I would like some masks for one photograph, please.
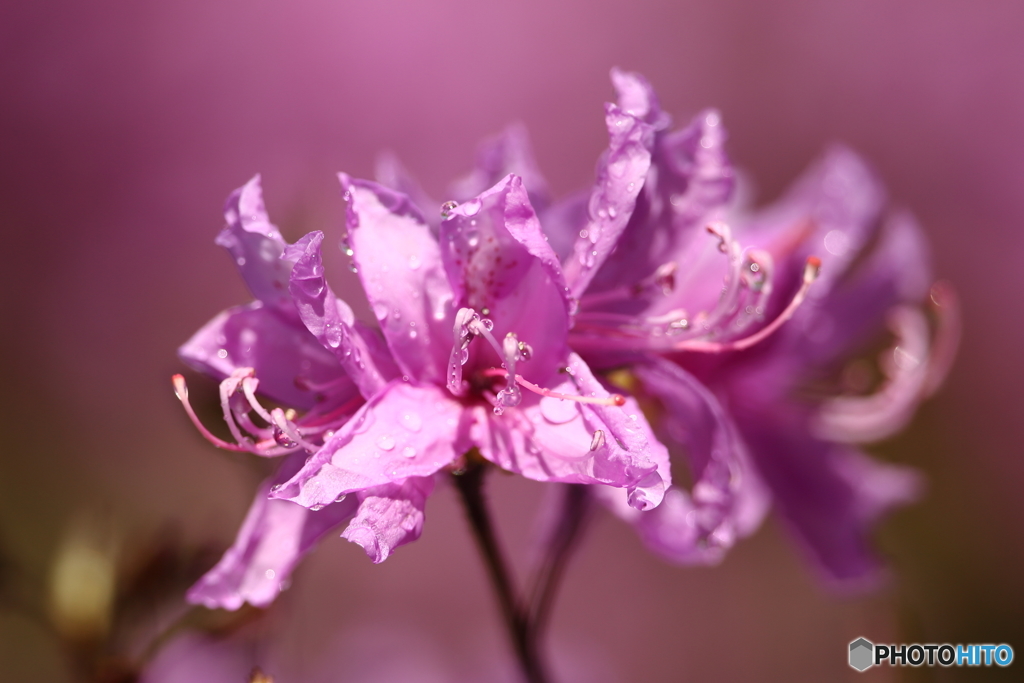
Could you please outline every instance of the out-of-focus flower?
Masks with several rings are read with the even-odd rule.
[[[67,530],[54,558],[49,584],[49,613],[55,628],[62,637],[76,643],[100,641],[106,636],[111,626],[116,595],[117,543],[112,529],[105,529],[93,516],[85,515],[78,518]]]
[[[340,176],[349,204],[347,246],[401,376],[378,384],[363,407],[317,451],[291,480],[273,490],[272,495],[315,509],[373,486],[417,486],[445,468],[461,468],[467,453],[535,480],[606,485],[626,489],[631,506],[644,510],[660,504],[667,477],[665,450],[647,437],[650,431],[633,400],[608,392],[566,344],[572,305],[558,259],[545,239],[521,178],[511,174],[465,203],[446,203],[436,239],[422,212],[405,195],[378,184]],[[304,308],[324,290],[319,251],[322,235],[314,232],[296,243],[292,290],[310,330],[317,331],[331,326],[314,305]],[[349,370],[358,384],[361,375]]]
[[[621,109],[652,129],[643,139],[651,161],[634,206],[618,224],[612,224],[599,200],[606,173],[601,171],[587,211],[572,211],[573,198],[550,211],[572,219],[544,223],[564,252],[569,283],[580,304],[569,343],[596,367],[611,371],[611,377],[656,401],[664,416],[665,433],[686,448],[695,482],[690,494],[673,487],[658,510],[640,515],[613,501],[613,508],[635,523],[646,543],[664,555],[680,562],[715,562],[737,537],[758,527],[769,499],[830,578],[855,581],[869,578],[877,567],[866,541],[871,524],[888,509],[912,499],[920,486],[915,473],[871,460],[850,444],[884,438],[906,424],[919,401],[937,388],[955,352],[957,329],[955,300],[949,287],[937,286],[930,293],[940,315],[934,344],[920,303],[928,294],[930,282],[924,240],[912,219],[903,214],[884,217],[884,194],[871,173],[851,151],[834,148],[779,203],[751,216],[738,215],[730,201],[735,177],[723,150],[725,136],[717,111],[702,112],[683,130],[671,131],[649,84],[637,75],[613,72]],[[897,341],[880,362],[884,378],[874,394],[827,397],[812,392],[874,338],[887,321]],[[845,368],[848,379],[866,372],[861,361]],[[614,140],[606,159],[616,159]]]

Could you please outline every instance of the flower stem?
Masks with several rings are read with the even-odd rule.
[[[529,683],[547,683],[549,679],[539,658],[531,623],[515,591],[507,564],[499,546],[483,492],[483,481],[487,467],[473,462],[464,472],[452,476],[462,500],[475,538],[489,572],[492,584],[497,594],[506,627],[524,676]]]
[[[586,486],[578,484],[569,484],[564,486],[561,507],[557,518],[558,522],[548,540],[545,554],[534,576],[531,589],[528,594],[529,598],[526,615],[529,627],[529,634],[534,640],[539,639],[549,620],[555,597],[572,551],[576,548],[589,518],[590,504],[590,495]]]

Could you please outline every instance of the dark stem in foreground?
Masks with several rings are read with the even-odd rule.
[[[483,493],[483,481],[487,467],[473,462],[465,472],[452,476],[463,502],[478,546],[486,563],[493,587],[497,593],[506,627],[524,675],[529,683],[547,683],[549,679],[538,655],[535,638],[526,611],[522,607],[512,582],[508,566],[498,545],[493,526]]]

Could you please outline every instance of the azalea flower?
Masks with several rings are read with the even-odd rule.
[[[294,567],[322,536],[348,522],[343,535],[359,543],[379,562],[395,548],[418,537],[422,526],[421,501],[431,482],[409,487],[380,486],[338,504],[314,512],[288,502],[268,500],[270,488],[289,479],[304,462],[309,450],[317,448],[350,418],[364,402],[362,395],[384,380],[373,372],[359,372],[360,385],[352,381],[346,367],[358,368],[364,357],[372,360],[374,370],[392,376],[396,372],[377,333],[354,321],[351,310],[339,299],[324,300],[332,327],[322,343],[303,323],[303,310],[291,293],[295,255],[270,222],[263,205],[258,176],[230,196],[225,209],[226,225],[216,240],[229,251],[256,301],[220,313],[179,349],[179,356],[194,368],[222,380],[220,390],[224,418],[236,442],[225,442],[207,431],[192,410],[183,377],[174,376],[175,389],[196,426],[207,439],[222,448],[284,459],[276,474],[261,485],[235,542],[219,563],[191,589],[189,601],[235,610],[245,602],[266,607],[288,583]],[[258,394],[290,407],[268,410],[260,403]]]
[[[406,195],[372,182],[340,176],[348,203],[348,249],[401,376],[379,385],[352,419],[321,446],[294,477],[272,491],[273,498],[292,500],[314,510],[372,486],[416,481],[466,464],[464,457],[481,459],[534,480],[608,485],[624,489],[633,508],[645,510],[660,503],[667,479],[664,448],[646,438],[649,431],[634,401],[608,391],[566,344],[572,305],[558,259],[546,241],[521,179],[511,174],[466,203],[445,205],[437,239],[423,214]],[[319,235],[313,234],[297,243],[306,249],[294,266],[292,291],[302,305],[326,286],[309,274],[319,272]],[[330,326],[313,307],[302,309],[307,328],[314,330]]]
[[[934,336],[921,306],[931,286],[925,241],[914,221],[905,214],[884,215],[884,193],[876,178],[851,151],[835,147],[777,204],[752,215],[738,214],[732,198],[735,176],[722,147],[726,137],[717,111],[703,111],[684,129],[672,132],[650,86],[641,76],[614,71],[613,77],[628,126],[646,127],[640,137],[651,162],[633,206],[615,213],[599,199],[624,190],[610,169],[622,158],[613,138],[585,213],[570,209],[578,197],[550,210],[576,219],[545,224],[560,235],[568,283],[580,306],[569,343],[594,365],[644,398],[664,419],[663,439],[685,447],[695,482],[690,493],[674,486],[656,511],[639,515],[604,495],[619,514],[633,522],[649,547],[679,562],[714,562],[738,537],[756,530],[770,500],[826,575],[840,581],[869,580],[878,568],[867,541],[871,525],[885,512],[916,497],[921,482],[912,470],[871,460],[853,445],[886,437],[906,425],[918,403],[939,386],[955,352],[957,330],[955,298],[948,286],[936,285],[930,295],[940,320]],[[824,396],[820,386],[889,324],[896,341],[881,359],[882,380],[873,394]],[[864,360],[854,360],[846,375],[866,373]]]
[[[384,336],[354,320],[351,310],[326,284],[320,249],[324,235],[316,231],[287,246],[265,215],[257,177],[229,198],[225,227],[217,241],[228,248],[258,301],[220,314],[180,349],[183,360],[221,379],[222,412],[236,442],[225,442],[206,430],[192,411],[183,378],[175,376],[175,387],[193,421],[206,438],[221,448],[286,458],[275,476],[262,485],[232,549],[188,594],[191,601],[234,609],[245,601],[266,606],[286,583],[295,564],[322,536],[348,521],[343,537],[361,545],[376,563],[385,560],[393,549],[418,537],[436,472],[462,469],[477,458],[536,480],[609,485],[622,488],[634,509],[656,507],[668,482],[667,451],[654,440],[635,401],[607,390],[566,346],[571,303],[557,257],[546,242],[520,178],[510,175],[462,206],[446,206],[438,242],[422,213],[403,195],[376,184],[342,176],[349,207],[347,250],[353,258]],[[292,407],[267,410],[257,396],[261,394]]]

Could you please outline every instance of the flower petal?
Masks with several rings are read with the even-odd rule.
[[[410,200],[422,213],[424,218],[435,235],[441,220],[441,201],[434,200],[426,192],[393,152],[385,152],[378,155],[375,166],[375,177],[378,183],[407,196]]]
[[[343,173],[339,177],[349,202],[347,224],[355,262],[367,296],[396,362],[402,373],[417,381],[440,383],[445,381],[450,344],[453,317],[451,288],[441,262],[439,247],[422,215],[406,196],[369,181],[353,179]]]
[[[694,312],[712,307],[719,298],[725,260],[718,252],[716,241],[707,233],[705,227],[725,214],[734,188],[735,174],[724,148],[727,136],[719,114],[713,110],[706,110],[697,115],[686,128],[657,136],[654,145],[652,162],[629,222],[622,234],[616,251],[610,255],[588,289],[588,294],[632,287],[649,277],[660,267],[674,261],[678,267],[675,286],[666,293],[656,288],[624,297],[615,305],[601,308],[622,313],[638,313],[643,310],[653,314],[681,307]]]
[[[253,367],[260,382],[260,393],[285,405],[299,409],[309,409],[323,397],[315,387],[329,386],[332,401],[343,403],[355,395],[356,389],[338,362],[309,332],[298,319],[283,315],[280,310],[269,307],[257,300],[249,304],[228,309],[211,320],[178,349],[179,357],[194,369],[219,379],[227,378],[238,368]]]
[[[434,477],[412,477],[406,480],[387,484],[362,491],[358,495],[361,502],[357,513],[341,536],[361,546],[375,563],[383,562],[395,548],[415,540],[420,536],[424,520],[424,510],[426,499],[434,488]]]
[[[674,561],[682,563],[712,563],[718,561],[737,538],[752,533],[760,524],[767,511],[768,497],[748,461],[745,448],[731,420],[717,400],[702,384],[681,368],[666,360],[653,358],[647,363],[636,365],[633,369],[647,391],[660,400],[665,410],[665,426],[671,437],[685,447],[695,483],[690,494],[675,486],[669,490],[662,505],[656,510],[639,515],[620,505],[614,510],[621,516],[634,523],[641,537],[651,549]]]
[[[746,411],[737,420],[760,476],[770,489],[777,509],[810,555],[830,579],[850,587],[870,584],[878,578],[879,564],[870,546],[870,528],[885,512],[916,499],[921,489],[920,475],[908,468],[875,462],[852,448],[813,438],[804,426],[806,417],[767,408],[756,414]]]
[[[476,409],[471,438],[484,457],[502,468],[536,480],[605,485],[626,489],[629,504],[638,509],[651,509],[660,503],[666,487],[671,481],[665,448],[658,441],[648,437],[651,431],[634,400],[628,398],[624,407],[585,404],[551,397],[538,399],[532,395],[527,397],[519,408],[508,410],[498,419],[482,407]],[[573,377],[553,390],[563,393],[602,398],[610,395],[578,356],[572,354],[569,363]]]
[[[510,332],[533,349],[531,360],[522,365],[522,376],[544,383],[564,364],[567,349],[565,341],[569,327],[570,303],[558,258],[544,236],[521,179],[512,174],[478,197],[455,208],[440,229],[443,261],[453,288],[457,306],[472,308],[494,321],[494,337],[500,339]],[[494,367],[503,362],[488,346],[477,343],[475,364]]]
[[[649,124],[657,131],[667,128],[671,122],[670,116],[662,110],[655,92],[648,80],[640,74],[633,72],[626,72],[616,68],[611,69],[611,78],[618,96],[618,105],[624,112],[644,121]]]
[[[369,401],[310,458],[298,473],[271,493],[273,498],[284,498],[314,509],[334,502],[339,496],[412,477],[427,477],[468,451],[469,443],[464,434],[469,429],[461,424],[463,408],[439,387],[432,385],[416,385],[394,380]]]
[[[606,104],[606,123],[610,138],[609,148],[599,167],[598,178],[589,202],[589,221],[577,238],[572,254],[565,263],[565,277],[573,296],[577,298],[585,291],[596,273],[615,247],[632,214],[651,162],[651,150],[654,138],[654,130],[650,125],[611,104]]]
[[[773,258],[778,283],[798,283],[807,257],[814,256],[821,260],[820,273],[808,296],[809,303],[826,296],[848,267],[876,232],[886,198],[884,189],[874,173],[856,153],[842,146],[833,146],[788,190],[785,196],[765,210],[750,217],[737,232],[738,239],[744,244],[765,249]],[[784,290],[774,305],[778,307],[784,306],[787,295]],[[769,311],[768,319],[775,316]]]
[[[229,251],[252,294],[267,305],[291,312],[288,291],[288,279],[291,263],[279,259],[286,245],[276,226],[270,223],[263,201],[259,175],[255,175],[247,184],[232,193],[227,200],[224,211],[226,225],[217,236],[216,243]]]
[[[924,234],[914,219],[907,213],[898,213],[886,221],[881,231],[877,245],[862,263],[857,266],[849,278],[839,283],[827,297],[805,311],[798,311],[788,328],[781,329],[795,353],[805,357],[814,365],[823,366],[860,349],[879,334],[890,310],[902,304],[916,304],[926,298],[931,281],[929,250]]]
[[[285,257],[295,262],[291,275],[289,288],[302,322],[324,347],[333,353],[347,373],[355,382],[364,398],[369,398],[383,389],[384,385],[398,373],[386,349],[372,331],[357,328],[351,308],[344,301],[337,298],[326,282],[321,254],[322,232],[317,231],[308,234],[286,249]]]
[[[259,489],[234,543],[214,568],[205,574],[188,592],[187,601],[211,608],[238,609],[245,601],[260,608],[269,605],[288,582],[293,569],[306,553],[327,533],[354,515],[358,502],[355,498],[328,506],[316,512],[287,501],[267,499],[274,481],[283,481],[282,473],[294,472],[304,459],[304,454],[291,457],[277,477],[264,483]]]

